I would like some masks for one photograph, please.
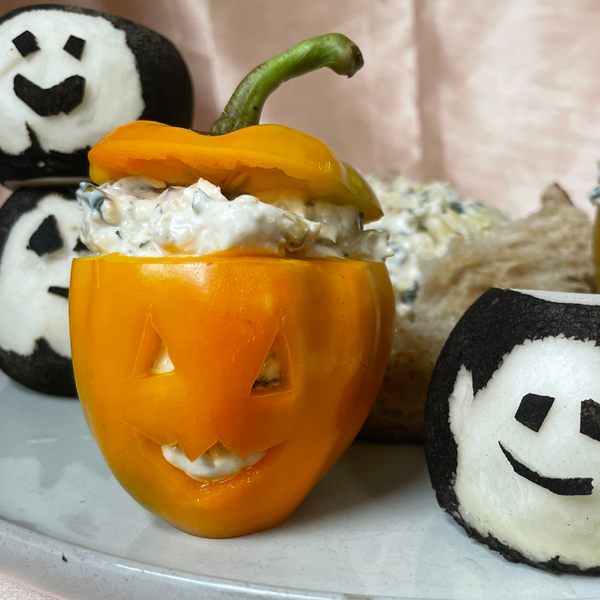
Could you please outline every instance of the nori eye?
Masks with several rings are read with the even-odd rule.
[[[63,247],[63,241],[61,237],[56,218],[53,214],[45,219],[31,237],[28,244],[27,249],[33,250],[39,256],[57,251]]]
[[[80,60],[86,43],[84,40],[75,36],[71,35],[65,44],[63,49],[77,59]]]
[[[522,424],[535,432],[539,431],[554,401],[554,398],[530,393],[524,396],[515,415],[515,419]]]
[[[79,253],[89,251],[88,247],[84,244],[80,238],[78,238],[75,246],[73,249],[74,252]]]
[[[30,31],[26,30],[21,34],[13,39],[12,41],[15,46],[21,55],[25,57],[34,52],[38,51],[39,49],[36,38]]]
[[[580,423],[580,433],[581,433],[597,441],[600,441],[600,404],[590,399],[581,402]]]

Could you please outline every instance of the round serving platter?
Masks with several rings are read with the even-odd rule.
[[[117,598],[130,600],[199,599],[224,600],[259,599],[337,599],[390,597],[408,599],[467,600],[556,600],[564,598],[600,599],[600,578],[549,573],[509,562],[469,538],[436,504],[420,445],[354,444],[285,524],[272,530],[230,540],[205,540],[182,533],[143,510],[120,488],[106,467],[88,431],[78,402],[34,394],[0,376],[0,574],[68,600]]]

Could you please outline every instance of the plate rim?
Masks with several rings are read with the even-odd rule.
[[[244,599],[267,600],[420,600],[414,597],[396,596],[375,596],[344,592],[321,591],[249,582],[181,571],[120,557],[34,531],[0,518],[0,574],[51,595],[55,595],[70,600],[79,600],[81,592],[85,589],[86,600],[102,600],[107,597],[107,588],[89,589],[90,579],[97,579],[100,573],[103,584],[108,585],[104,575],[116,576],[115,591],[120,590],[129,600],[146,599],[164,599],[166,592],[178,591],[180,600],[240,600]],[[90,565],[96,566],[96,573],[88,569]],[[41,562],[44,568],[38,568]]]

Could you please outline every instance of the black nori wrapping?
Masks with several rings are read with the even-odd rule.
[[[0,348],[0,369],[21,384],[35,391],[45,394],[68,397],[77,397],[74,375],[71,360],[57,354],[43,337],[36,341],[35,349],[32,355],[24,356]]]
[[[451,513],[457,522],[464,527],[468,536],[477,541],[486,545],[491,549],[498,552],[507,560],[514,563],[520,562],[536,568],[552,571],[558,571],[576,574],[581,574],[595,576],[600,576],[600,566],[587,569],[581,569],[575,565],[562,562],[558,555],[550,560],[540,563],[532,561],[515,550],[507,546],[492,536],[483,536],[476,530],[458,516]]]
[[[145,107],[139,119],[158,121],[170,125],[188,128],[192,126],[194,103],[193,87],[188,69],[180,54],[171,42],[159,34],[141,25],[114,15],[78,7],[44,4],[21,7],[10,12],[0,18],[0,24],[22,13],[38,10],[61,11],[100,17],[109,21],[117,28],[125,32],[127,43],[135,56],[140,76]],[[35,132],[29,127],[31,146],[24,153],[14,156],[0,151],[0,182],[15,180],[24,180],[43,177],[80,176],[84,179],[88,177],[89,165],[87,157],[90,148],[74,148],[72,153],[44,152],[41,148]]]
[[[531,393],[524,396],[515,414],[515,418],[518,422],[532,430],[538,433],[548,413],[554,402],[554,398]]]
[[[38,177],[62,177],[79,176],[82,180],[89,179],[89,164],[88,157],[89,147],[68,154],[52,151],[47,152],[42,149],[35,131],[27,124],[31,145],[22,154],[14,156],[5,154],[0,150],[0,182],[11,180],[25,180]]]
[[[483,388],[501,364],[505,355],[526,340],[535,340],[562,334],[566,337],[581,340],[593,340],[600,346],[600,309],[596,306],[550,302],[511,290],[492,288],[486,292],[468,309],[452,331],[441,352],[432,375],[425,409],[424,448],[431,480],[439,504],[467,531],[468,535],[502,554],[506,559],[545,569],[587,574],[600,576],[600,566],[582,570],[578,566],[561,562],[560,555],[547,562],[539,563],[529,560],[517,551],[505,545],[492,536],[484,537],[463,520],[458,510],[458,501],[454,488],[457,465],[457,446],[449,424],[449,402],[459,370],[463,365],[472,373],[474,394]]]
[[[22,356],[14,352],[0,348],[0,369],[13,379],[34,390],[43,393],[60,396],[73,397],[77,396],[71,360],[60,355],[52,349],[45,338],[37,339],[35,350],[31,356]],[[66,199],[75,201],[75,194],[77,187],[66,187],[64,188],[23,188],[14,192],[0,209],[0,257],[2,256],[8,236],[12,228],[22,215],[34,209],[43,198],[52,193],[59,194]]]
[[[57,220],[54,215],[48,215],[30,238],[27,248],[33,251],[39,256],[56,251],[62,248],[64,245],[58,226]]]

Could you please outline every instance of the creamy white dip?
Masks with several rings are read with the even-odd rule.
[[[283,196],[272,204],[265,203],[250,195],[242,195],[230,200],[221,193],[220,188],[203,179],[188,187],[166,187],[163,182],[135,177],[130,177],[98,186],[82,184],[77,196],[85,214],[80,237],[89,248],[100,254],[115,253],[148,257],[193,255],[200,256],[232,249],[250,252],[257,251],[292,257],[335,257],[382,262],[391,254],[386,233],[363,230],[361,216],[355,206],[313,202]]]
[[[390,233],[389,245],[394,254],[386,262],[396,297],[397,316],[409,316],[418,293],[422,261],[444,255],[453,239],[457,237],[469,240],[477,239],[489,233],[496,224],[508,221],[506,215],[497,209],[485,206],[479,202],[461,196],[446,183],[436,182],[421,184],[414,182],[403,176],[398,176],[390,181],[384,181],[370,175],[367,180],[377,195],[384,211],[383,218],[367,227]]]

